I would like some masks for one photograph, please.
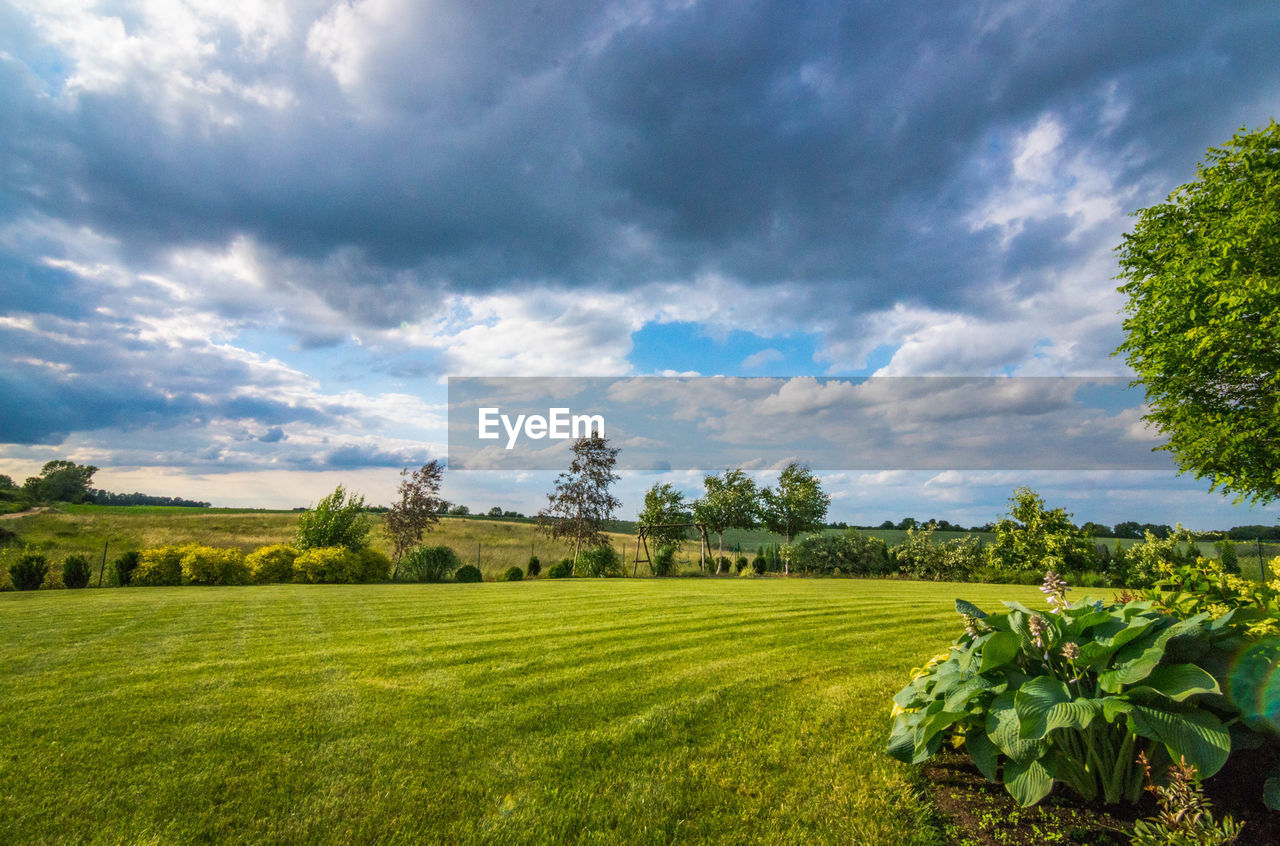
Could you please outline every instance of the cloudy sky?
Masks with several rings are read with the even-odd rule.
[[[730,376],[1125,375],[1113,252],[1133,212],[1192,178],[1206,148],[1280,114],[1280,17],[1273,2],[1168,3],[522,2],[387,0],[280,2],[9,0],[0,9],[0,472],[21,478],[56,456],[98,464],[100,487],[207,499],[223,505],[295,506],[312,502],[341,480],[379,502],[392,499],[399,469],[446,453],[446,376],[619,376],[675,373]],[[1170,468],[1156,471],[876,471],[829,473],[835,519],[875,522],[908,514],[980,522],[996,517],[1015,484],[1028,483],[1082,519],[1180,521],[1196,527],[1275,520],[1274,511],[1238,509]],[[455,472],[445,493],[474,507],[536,508],[548,477],[536,473]],[[669,478],[696,494],[698,474],[628,474],[620,486],[629,513],[655,478]]]

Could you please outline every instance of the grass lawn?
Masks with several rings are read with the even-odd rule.
[[[927,844],[939,842],[907,769],[882,755],[890,698],[910,670],[944,647],[957,632],[956,595],[993,607],[1003,597],[1039,604],[1035,588],[868,580],[728,579],[575,580],[463,585],[282,586],[53,591],[0,595],[0,843],[664,843]]]

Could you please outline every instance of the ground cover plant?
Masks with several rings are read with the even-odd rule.
[[[902,843],[940,843],[907,770],[883,755],[885,702],[910,666],[921,664],[954,624],[953,585],[856,580],[731,580],[538,580],[515,584],[263,585],[240,587],[10,593],[0,596],[0,730],[7,742],[0,774],[0,842],[231,842]],[[1038,595],[1032,588],[968,586],[980,603],[1014,595],[1035,608]]]

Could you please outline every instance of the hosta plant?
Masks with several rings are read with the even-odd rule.
[[[1220,770],[1231,749],[1231,732],[1218,712],[1231,713],[1216,680],[1200,663],[1230,631],[1231,611],[1216,619],[1203,612],[1181,620],[1159,612],[1149,600],[1107,605],[1095,600],[1066,601],[1065,584],[1050,572],[1045,585],[1052,611],[1038,612],[1008,601],[1004,612],[988,614],[962,599],[956,602],[967,629],[948,652],[923,669],[894,697],[894,724],[887,751],[902,761],[920,763],[936,753],[948,737],[964,748],[987,779],[1000,782],[1022,806],[1035,804],[1048,794],[1055,782],[1063,782],[1088,802],[1100,798],[1109,804],[1137,801],[1143,786],[1143,770],[1137,761],[1140,752],[1157,762],[1185,759],[1205,778]]]

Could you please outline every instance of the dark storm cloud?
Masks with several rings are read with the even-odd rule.
[[[907,296],[942,308],[970,301],[996,268],[1035,268],[1058,258],[1062,221],[1023,235],[1007,258],[992,231],[971,231],[964,217],[990,176],[974,164],[1048,111],[1062,118],[1068,147],[1086,149],[1152,200],[1192,174],[1192,164],[1240,123],[1263,124],[1274,112],[1280,20],[1272,3],[1096,3],[963,6],[787,1],[682,6],[477,3],[406,7],[401,17],[347,32],[368,42],[343,90],[306,49],[306,30],[323,12],[296,10],[296,30],[261,61],[250,62],[228,40],[212,63],[235,83],[287,83],[297,102],[280,110],[217,93],[164,101],[160,82],[141,74],[118,87],[62,100],[41,95],[55,66],[46,47],[7,43],[26,65],[4,61],[4,209],[29,209],[111,233],[136,252],[248,235],[284,256],[305,261],[286,282],[315,288],[360,325],[388,326],[431,306],[421,289],[477,290],[540,283],[628,286],[713,271],[747,283],[788,281],[837,286],[847,308],[881,308]],[[236,120],[219,124],[200,111],[207,106],[230,111]]]

